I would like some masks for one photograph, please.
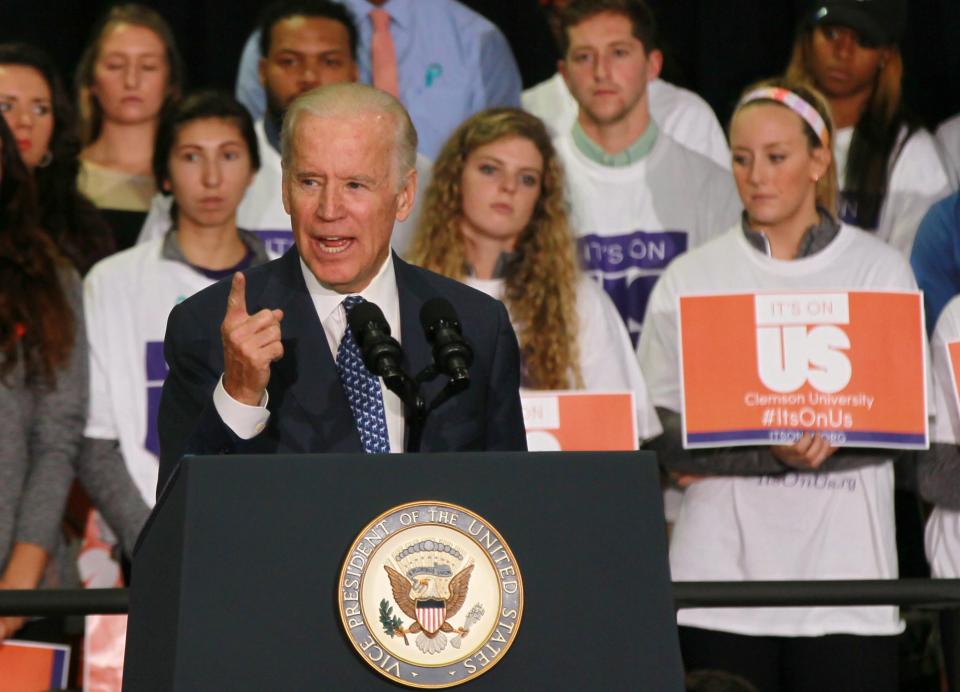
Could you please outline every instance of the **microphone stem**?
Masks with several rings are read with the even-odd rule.
[[[407,443],[407,452],[416,453],[420,451],[423,430],[427,413],[425,401],[417,392],[413,405],[407,404],[407,413],[410,424],[410,434]]]

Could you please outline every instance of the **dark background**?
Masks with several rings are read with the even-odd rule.
[[[668,57],[664,76],[703,95],[724,122],[741,89],[749,82],[781,72],[789,56],[794,30],[809,0],[648,0],[659,17]],[[960,0],[909,0],[909,24],[902,46],[906,67],[904,88],[907,105],[931,128],[960,108]],[[232,90],[241,49],[265,0],[148,0],[143,3],[155,8],[172,24],[187,66],[188,87],[215,86]],[[113,3],[105,0],[0,0],[0,41],[20,40],[37,44],[52,53],[69,80],[91,28],[97,17]],[[549,76],[555,54],[537,0],[465,0],[467,4],[496,21],[510,39],[524,74],[525,87]]]

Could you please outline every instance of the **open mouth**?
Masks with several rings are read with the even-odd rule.
[[[354,242],[353,238],[334,236],[325,236],[313,239],[314,246],[323,254],[332,255],[340,254],[348,249]]]

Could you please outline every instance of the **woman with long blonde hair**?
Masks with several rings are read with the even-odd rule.
[[[665,433],[650,443],[662,465],[686,488],[670,543],[671,576],[677,581],[732,581],[857,579],[893,579],[897,577],[893,492],[893,450],[835,447],[835,432],[797,424],[755,435],[756,445],[685,449],[680,357],[679,302],[683,296],[734,294],[916,290],[906,259],[874,236],[837,220],[835,206],[837,184],[831,146],[835,134],[826,100],[806,84],[782,79],[749,86],[734,112],[729,129],[734,179],[744,208],[741,222],[706,244],[678,257],[660,278],[651,296],[637,352]],[[688,669],[722,669],[745,677],[761,691],[817,692],[821,690],[897,690],[897,636],[903,628],[896,607],[688,609],[678,613],[682,653]],[[742,348],[752,348],[745,334]]]
[[[636,396],[641,439],[660,432],[627,334],[616,309],[600,288],[578,270],[573,240],[567,222],[562,169],[542,121],[520,110],[506,108],[483,111],[466,120],[447,141],[434,164],[433,175],[411,252],[412,262],[459,280],[504,301],[519,337],[523,370],[522,385],[532,389],[633,390]]]
[[[97,23],[78,64],[75,79],[83,149],[80,154],[81,168],[78,178],[80,189],[102,212],[112,228],[118,251],[135,243],[156,190],[151,169],[155,137],[163,110],[179,98],[182,86],[183,69],[172,31],[166,21],[155,11],[143,5],[126,4],[112,7]]]

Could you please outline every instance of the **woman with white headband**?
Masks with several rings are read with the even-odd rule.
[[[908,264],[896,250],[869,234],[836,220],[837,177],[831,153],[833,126],[823,98],[809,87],[781,79],[750,86],[734,112],[730,126],[733,175],[745,210],[740,223],[711,242],[675,260],[661,277],[650,299],[637,354],[665,432],[651,444],[661,463],[686,489],[671,541],[670,560],[675,581],[727,581],[897,578],[893,500],[893,451],[837,449],[817,434],[806,434],[792,445],[683,450],[679,362],[678,299],[682,295],[732,293],[916,289]],[[903,629],[896,607],[824,607],[820,608],[694,609],[680,611],[681,643],[687,669],[723,669],[747,678],[760,690],[897,690],[897,634]]]

